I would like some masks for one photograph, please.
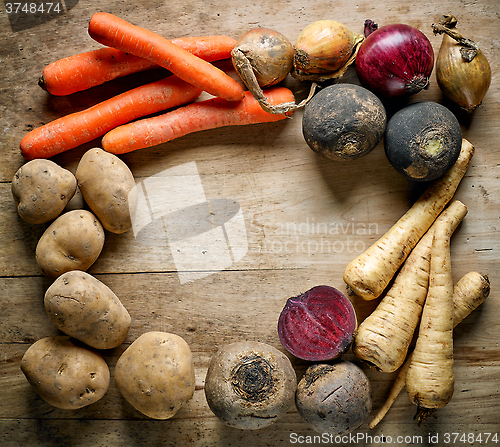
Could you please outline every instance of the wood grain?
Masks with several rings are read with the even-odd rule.
[[[142,246],[131,231],[121,235],[107,233],[103,253],[88,271],[109,286],[128,308],[134,322],[123,345],[103,353],[113,375],[114,365],[125,348],[142,333],[152,330],[172,331],[186,339],[195,355],[196,387],[194,398],[170,421],[154,421],[137,412],[122,398],[112,379],[108,393],[97,404],[72,412],[53,408],[34,393],[18,366],[29,345],[42,337],[58,334],[43,310],[43,296],[51,281],[40,274],[34,258],[35,247],[46,226],[29,225],[18,216],[11,192],[12,177],[24,161],[19,150],[19,140],[32,128],[71,112],[81,110],[131,87],[166,75],[161,69],[135,75],[66,97],[52,97],[37,86],[37,79],[45,65],[60,58],[99,47],[87,34],[88,21],[95,11],[108,11],[170,38],[194,35],[227,34],[236,38],[255,26],[274,28],[294,42],[301,30],[312,21],[328,18],[340,21],[361,34],[364,20],[370,18],[381,24],[399,22],[412,25],[426,32],[437,54],[442,37],[432,35],[431,26],[445,12],[457,15],[461,33],[476,40],[489,59],[494,79],[482,105],[469,117],[442,97],[433,74],[430,88],[411,98],[409,102],[431,100],[446,104],[459,118],[464,136],[477,147],[473,161],[455,197],[465,203],[470,211],[452,238],[453,280],[474,269],[489,276],[493,291],[485,303],[456,328],[454,343],[456,386],[452,402],[419,427],[413,419],[416,409],[403,391],[382,423],[372,432],[365,424],[356,431],[358,445],[377,446],[376,436],[407,437],[405,444],[429,445],[428,434],[451,432],[472,433],[499,432],[500,362],[498,318],[500,307],[498,272],[500,211],[499,168],[500,61],[498,57],[500,20],[497,0],[402,3],[398,0],[370,1],[255,2],[139,1],[90,0],[80,3],[57,19],[23,31],[12,32],[6,13],[0,16],[0,109],[0,152],[0,344],[3,359],[0,365],[0,445],[5,446],[157,446],[289,445],[300,436],[319,436],[305,425],[294,408],[272,427],[252,433],[224,427],[209,410],[202,389],[210,357],[222,344],[242,340],[260,340],[283,350],[276,332],[277,318],[287,299],[321,283],[346,290],[341,277],[346,264],[383,234],[409,207],[426,186],[405,181],[388,164],[381,144],[365,158],[345,163],[330,163],[311,151],[302,139],[301,111],[283,122],[211,130],[123,156],[137,182],[184,163],[195,162],[206,198],[237,200],[244,218],[248,249],[243,258],[222,271],[212,271],[196,281],[184,283],[180,280],[170,245]],[[372,384],[374,413],[382,404],[395,375],[370,370],[363,366]],[[83,152],[100,144],[99,139],[53,158],[74,173]],[[351,297],[360,322],[377,304]],[[284,83],[301,99],[307,95],[308,87],[288,77]],[[290,357],[300,379],[309,364]],[[352,66],[342,82],[360,83]],[[71,208],[86,207],[79,195],[70,204]],[[227,60],[219,64],[235,76]],[[386,104],[389,114],[395,110],[394,105]],[[344,358],[356,361],[351,351]]]

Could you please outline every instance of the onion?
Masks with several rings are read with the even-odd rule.
[[[294,46],[295,52],[293,63],[294,68],[291,74],[297,79],[302,80],[324,81],[341,77],[355,59],[360,43],[364,40],[364,36],[358,35],[341,23],[333,20],[319,20],[310,24],[300,33]]]
[[[363,86],[379,94],[389,97],[396,97],[415,94],[424,88],[428,87],[429,79],[434,63],[434,54],[432,46],[429,40],[421,31],[406,24],[392,24],[383,26],[368,34],[359,49],[356,60],[356,68],[358,76]],[[373,22],[367,21],[364,25],[373,28]]]
[[[292,102],[276,105],[270,104],[262,91],[262,87],[270,87],[284,80],[293,67],[294,48],[290,41],[281,33],[267,28],[255,28],[246,32],[236,43],[231,53],[232,63],[242,80],[254,97],[265,111],[275,114],[287,114],[302,106],[314,94],[315,86],[312,87],[308,98],[298,105]]]
[[[440,23],[431,25],[436,34],[445,33],[436,60],[436,80],[443,94],[471,114],[481,103],[489,88],[491,81],[491,69],[487,58],[473,41],[465,38],[453,29],[456,25],[456,18],[450,15],[442,16]]]

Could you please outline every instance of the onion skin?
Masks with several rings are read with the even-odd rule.
[[[391,98],[412,95],[427,87],[434,64],[434,53],[431,43],[421,31],[406,24],[389,24],[381,27],[368,35],[360,46],[356,60],[356,70],[361,83],[367,88],[378,94]]]
[[[273,86],[282,81],[292,69],[294,53],[293,45],[284,35],[276,31],[265,28],[255,28],[246,32],[236,43],[232,51],[232,60],[235,68],[241,76],[240,64],[238,58],[245,57],[250,63],[259,85],[264,88]]]
[[[479,50],[473,59],[469,62],[465,61],[460,52],[461,44],[457,42],[449,36],[445,34],[440,47],[436,61],[436,78],[438,85],[446,97],[453,101],[469,113],[473,112],[481,103],[490,86],[491,80],[491,69],[488,61],[484,54]]]
[[[320,20],[310,24],[300,33],[294,46],[295,50],[294,63],[295,69],[309,74],[314,73],[326,73],[336,71],[346,63],[353,51],[357,36],[341,23],[331,20]]]

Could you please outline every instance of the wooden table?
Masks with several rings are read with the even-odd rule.
[[[101,47],[87,35],[88,20],[95,11],[108,11],[170,38],[193,35],[226,34],[237,38],[248,29],[259,26],[277,29],[294,42],[302,28],[318,19],[337,19],[361,34],[364,20],[370,18],[381,24],[403,22],[425,31],[437,53],[442,37],[432,35],[431,26],[444,13],[456,14],[461,32],[477,41],[490,60],[493,76],[491,87],[482,105],[469,117],[443,99],[433,75],[430,88],[411,98],[410,102],[431,100],[445,103],[458,115],[465,137],[476,146],[476,155],[455,196],[466,204],[470,211],[452,239],[453,280],[474,269],[490,276],[492,292],[487,301],[456,329],[454,342],[456,383],[454,396],[449,405],[419,426],[413,418],[416,408],[403,391],[382,423],[371,432],[365,423],[345,445],[443,445],[447,434],[460,433],[454,445],[471,445],[463,441],[487,433],[500,433],[500,352],[497,320],[500,310],[499,253],[500,197],[499,193],[500,139],[499,37],[500,23],[497,0],[427,2],[418,0],[408,3],[399,0],[369,1],[257,1],[234,4],[219,0],[207,2],[85,0],[78,3],[56,19],[13,32],[5,11],[0,14],[1,103],[0,224],[0,339],[2,354],[0,369],[0,445],[5,446],[158,446],[162,445],[223,446],[251,446],[326,443],[304,424],[295,409],[269,428],[250,433],[226,427],[209,411],[202,387],[210,358],[223,343],[255,339],[282,349],[275,326],[286,300],[316,285],[327,284],[345,291],[342,275],[347,263],[382,235],[403,214],[423,190],[423,186],[405,181],[387,162],[381,144],[365,158],[345,163],[328,162],[309,149],[302,138],[300,110],[291,119],[277,123],[211,130],[122,156],[138,182],[165,170],[194,162],[207,199],[234,199],[241,207],[248,245],[244,257],[223,270],[214,271],[190,282],[181,282],[170,246],[141,246],[130,231],[119,236],[108,233],[102,255],[88,271],[113,289],[131,313],[133,324],[123,346],[103,353],[112,374],[118,357],[133,340],[146,331],[168,331],[182,336],[193,350],[196,372],[196,389],[193,399],[169,421],[151,420],[134,410],[120,395],[112,378],[109,391],[99,402],[77,411],[58,410],[43,401],[31,388],[18,366],[25,351],[37,339],[58,334],[43,309],[43,294],[51,282],[38,271],[34,256],[35,245],[47,225],[29,225],[18,216],[11,193],[12,176],[24,162],[18,143],[30,129],[68,113],[81,110],[159,74],[152,72],[65,97],[52,97],[36,85],[43,67],[58,58]],[[363,367],[372,383],[374,412],[381,406],[395,376]],[[101,143],[97,140],[52,158],[73,173],[83,152]],[[360,322],[377,304],[353,298]],[[308,86],[289,78],[285,82],[299,98],[306,96]],[[309,364],[291,357],[299,379]],[[350,69],[342,82],[358,83],[354,70]],[[83,207],[79,194],[70,206]],[[357,361],[350,351],[344,358]]]

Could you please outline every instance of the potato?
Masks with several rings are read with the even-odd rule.
[[[138,338],[125,350],[116,363],[115,372],[115,383],[123,396],[136,410],[153,419],[168,419],[174,416],[180,408],[190,400],[194,394],[195,384],[194,366],[190,348],[184,339],[174,334],[153,331],[145,333]]]
[[[356,364],[346,361],[338,361],[331,364],[315,364],[309,367],[298,384],[295,401],[298,412],[304,421],[312,428],[320,433],[327,433],[334,436],[347,434],[360,427],[370,414],[372,407],[371,388],[369,380],[363,371]]]
[[[44,159],[36,159],[30,161],[22,166],[16,173],[12,181],[12,193],[17,205],[17,209],[21,218],[30,223],[35,224],[42,224],[51,221],[60,215],[66,205],[76,192],[77,184],[75,176],[69,171],[63,168],[52,161]]]
[[[52,323],[62,332],[79,340],[96,349],[109,349],[119,346],[124,340],[131,326],[131,318],[127,310],[110,288],[93,276],[83,271],[75,270],[64,273],[58,277],[47,290],[44,297],[44,303],[45,309]]]
[[[112,233],[121,234],[130,229],[132,225],[130,216],[128,196],[130,191],[136,184],[132,173],[126,164],[118,157],[99,148],[94,148],[86,152],[81,159],[76,171],[76,177],[85,202],[100,220],[104,228]]]
[[[52,336],[39,340],[29,347],[21,361],[21,369],[28,381],[41,398],[53,406],[62,409],[77,409],[91,404],[102,398],[108,390],[110,379],[109,368],[101,355],[90,348],[73,340],[68,336]]]
[[[43,274],[50,278],[54,279],[67,271],[76,270],[86,271],[97,259],[103,248],[105,236],[101,223],[91,212],[84,210],[73,210],[59,216],[43,233],[36,247],[36,262]]]

